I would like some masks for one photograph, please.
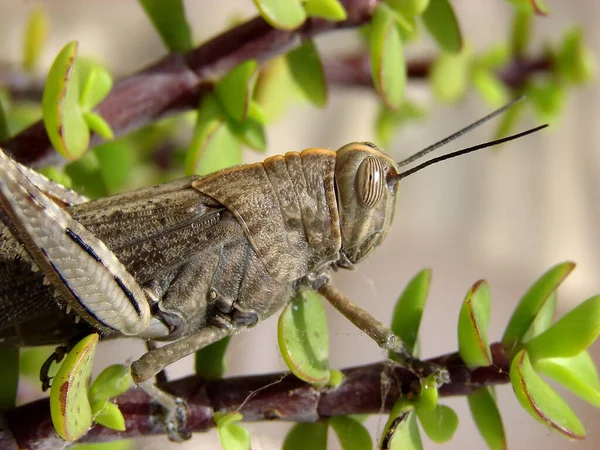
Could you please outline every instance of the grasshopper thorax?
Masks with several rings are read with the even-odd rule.
[[[336,157],[335,180],[338,206],[339,210],[342,245],[341,253],[353,264],[363,259],[378,245],[383,241],[391,224],[394,215],[396,195],[398,186],[397,178],[398,170],[397,164],[374,144],[366,142],[348,144],[339,149]]]

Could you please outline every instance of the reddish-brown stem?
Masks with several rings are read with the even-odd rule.
[[[388,412],[400,394],[408,395],[418,379],[410,372],[387,361],[343,370],[344,376],[342,383],[334,389],[319,389],[285,373],[230,378],[206,382],[195,375],[171,382],[165,386],[168,391],[187,400],[190,411],[188,425],[192,432],[201,432],[213,428],[215,412],[224,413],[240,409],[245,421],[280,420],[296,422],[308,422],[339,415],[358,414],[376,414],[383,411]],[[48,444],[59,439],[51,423],[49,401],[45,399],[18,407],[6,413],[4,424],[0,419],[0,448],[11,448],[9,444],[17,448],[48,448]],[[440,396],[467,395],[480,387],[507,383],[509,379],[509,362],[503,346],[498,343],[492,345],[493,365],[472,370],[466,367],[457,352],[429,360],[449,369],[450,382],[440,388]],[[147,395],[140,390],[133,389],[116,399],[126,421],[127,430],[121,433],[97,425],[93,427],[83,440],[87,442],[98,442],[165,433],[157,417],[159,410],[155,408]],[[389,391],[382,406],[382,383],[384,379],[390,380]]]
[[[325,59],[323,63],[327,81],[332,84],[354,86],[364,86],[373,87],[369,55],[363,52],[336,58]],[[497,72],[498,77],[510,88],[515,89],[523,86],[531,77],[537,73],[549,72],[552,68],[552,59],[548,56],[530,58],[522,57],[516,58]],[[407,62],[407,72],[408,78],[413,80],[426,79],[434,62],[433,58],[414,59]]]

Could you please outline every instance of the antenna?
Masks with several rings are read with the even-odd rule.
[[[397,163],[399,167],[409,164],[421,158],[427,154],[441,147],[474,129],[500,114],[525,99],[525,96],[521,96],[502,107],[482,118],[464,128],[441,140],[416,153],[404,160]]]
[[[459,156],[479,150],[487,148],[507,142],[531,134],[547,127],[548,127],[548,124],[544,124],[517,134],[480,144],[437,157],[422,163],[413,168],[400,173],[393,177],[397,180],[404,178],[429,166],[436,163]]]

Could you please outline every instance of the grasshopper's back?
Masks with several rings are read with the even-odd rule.
[[[210,196],[228,208],[237,217],[253,247],[273,278],[281,282],[295,281],[313,272],[324,270],[340,257],[341,237],[334,179],[335,175],[336,152],[322,149],[307,149],[300,153],[293,152],[268,158],[263,163],[241,166],[199,179],[193,183],[194,188]]]

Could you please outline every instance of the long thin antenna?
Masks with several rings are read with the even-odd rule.
[[[419,171],[424,168],[436,163],[472,152],[497,145],[531,134],[549,126],[547,124],[542,125],[517,134],[484,143],[437,157],[422,163],[408,170],[398,174],[394,178],[399,180]]]
[[[399,167],[409,164],[416,160],[421,158],[427,154],[443,146],[479,126],[491,119],[502,113],[519,102],[523,100],[526,96],[521,96],[497,110],[471,124],[466,127],[418,152],[404,160],[397,163]]]

